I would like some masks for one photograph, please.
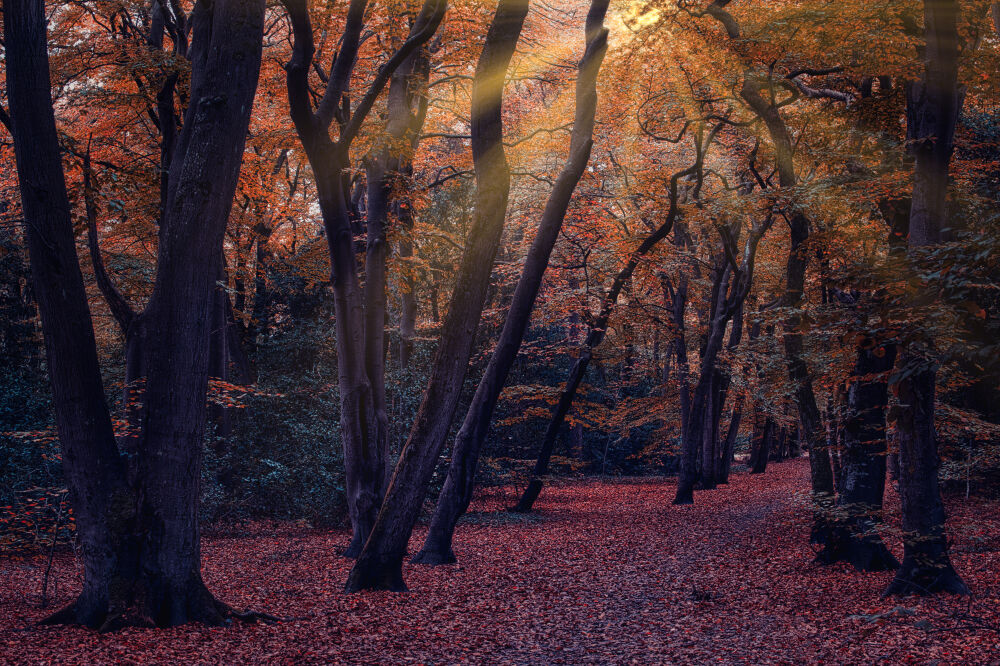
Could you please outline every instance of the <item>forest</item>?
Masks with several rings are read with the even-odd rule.
[[[0,0],[0,663],[733,664],[1000,664],[1000,1],[948,0]]]

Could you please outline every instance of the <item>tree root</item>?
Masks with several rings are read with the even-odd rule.
[[[444,553],[438,550],[424,548],[411,559],[411,563],[432,566],[437,566],[457,563],[457,559],[453,552],[450,548]]]
[[[197,622],[208,626],[229,626],[234,619],[246,623],[261,622],[271,624],[281,622],[281,618],[266,613],[254,611],[240,611],[214,598],[204,587],[183,599],[171,599],[156,612],[145,603],[136,598],[129,603],[99,603],[88,600],[83,595],[74,602],[39,621],[39,626],[68,625],[79,625],[88,627],[102,633],[108,633],[131,627],[142,628],[165,628],[193,622]]]
[[[904,558],[904,563],[897,571],[896,576],[883,593],[881,597],[898,596],[927,596],[943,592],[958,595],[968,595],[972,593],[962,579],[950,564],[937,567],[921,566],[909,561]]]

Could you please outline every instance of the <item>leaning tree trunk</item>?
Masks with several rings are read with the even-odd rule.
[[[717,452],[718,422],[722,411],[712,403],[721,398],[718,384],[721,376],[716,364],[723,345],[726,328],[736,314],[741,313],[752,283],[757,249],[760,241],[773,223],[773,215],[769,215],[762,223],[755,223],[743,246],[741,263],[734,272],[733,265],[727,262],[716,278],[707,337],[701,360],[700,377],[693,394],[682,449],[682,465],[674,501],[675,505],[694,504],[693,492],[697,479],[694,467],[700,444],[711,454],[703,456],[702,482],[706,488],[714,488]],[[734,328],[733,346],[739,343],[741,333],[739,328]]]
[[[899,489],[902,507],[904,538],[903,562],[885,593],[900,595],[945,592],[968,594],[969,590],[951,564],[944,526],[945,516],[938,485],[938,450],[934,424],[936,372],[932,363],[911,346],[905,350],[899,362],[904,375],[898,382],[900,413],[897,423],[900,474]],[[916,160],[908,242],[911,255],[919,255],[923,249],[941,243],[941,231],[946,225],[946,208],[949,166],[953,150],[955,131],[963,100],[963,92],[958,83],[959,34],[958,27],[959,3],[955,0],[924,0],[925,31],[923,81],[909,83],[907,90],[908,138]]]
[[[89,312],[76,257],[50,95],[43,3],[39,0],[5,0],[4,9],[9,91],[30,253],[44,325],[66,476],[74,503],[84,570],[84,587],[76,602],[49,618],[49,622],[68,622],[109,629],[126,624],[169,626],[193,620],[220,625],[231,610],[213,598],[201,580],[197,506],[208,372],[208,323],[215,273],[221,257],[221,244],[235,188],[259,70],[264,1],[213,5],[200,1],[193,11],[191,104],[171,167],[167,214],[161,222],[157,278],[149,308],[141,317],[149,322],[142,367],[146,374],[143,429],[135,454],[135,475],[129,479],[115,444],[101,385]]]
[[[847,412],[843,423],[844,435],[837,498],[838,516],[831,528],[830,537],[816,559],[827,564],[845,560],[861,571],[881,571],[897,568],[899,563],[885,545],[877,531],[881,521],[886,472],[886,429],[885,412],[888,399],[888,375],[894,364],[896,352],[893,345],[881,346],[874,339],[866,338],[860,346],[847,399]]]
[[[475,394],[454,444],[451,464],[423,548],[412,561],[432,565],[455,562],[452,540],[457,521],[471,502],[476,468],[481,448],[487,437],[497,401],[516,358],[529,323],[538,292],[573,193],[589,161],[597,103],[597,76],[606,51],[607,30],[602,26],[609,0],[594,0],[587,18],[585,33],[585,53],[580,63],[576,89],[576,112],[568,159],[549,196],[534,240],[527,257],[496,347]]]
[[[505,221],[510,184],[510,170],[503,150],[502,101],[505,76],[528,11],[528,0],[501,0],[486,38],[475,76],[472,98],[472,144],[477,183],[476,213],[433,365],[430,379],[407,442],[402,451],[372,532],[350,574],[347,584],[348,591],[367,589],[403,590],[402,560],[457,406]]]
[[[708,476],[705,476],[706,455],[702,455],[702,479],[707,488],[714,488],[714,448],[711,443],[713,409],[712,400],[716,376],[715,363],[722,346],[727,321],[723,319],[722,313],[713,312],[707,342],[701,358],[701,366],[699,378],[692,395],[688,424],[683,440],[681,469],[674,504],[692,504],[694,500],[693,494],[698,478],[696,467],[699,452],[709,449],[707,456]]]
[[[719,424],[724,400],[723,377],[723,370],[716,365],[718,354],[722,352],[721,339],[714,358],[708,359],[703,355],[701,372],[708,382],[704,406],[696,404],[699,394],[696,388],[694,409],[702,414],[703,421],[700,440],[700,488],[704,490],[713,490],[717,486],[716,469],[718,454],[718,440]],[[713,320],[710,324],[709,333],[710,340],[714,335],[724,336],[729,319],[716,322],[714,312],[719,307],[725,307],[725,296],[729,286],[731,268],[723,256],[716,269],[716,277],[713,287]],[[721,326],[721,330],[715,331],[716,326]]]

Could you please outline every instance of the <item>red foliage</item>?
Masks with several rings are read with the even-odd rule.
[[[1000,552],[1000,513],[994,505],[975,500],[950,502],[950,528],[954,534],[953,561],[974,592],[973,598],[879,599],[892,574],[860,574],[845,566],[823,567],[812,564],[805,510],[795,496],[808,480],[808,464],[801,460],[772,466],[765,476],[734,475],[731,486],[699,494],[694,507],[672,507],[673,483],[655,480],[614,483],[578,482],[548,487],[540,502],[540,517],[531,520],[487,513],[461,525],[455,548],[462,562],[458,567],[407,566],[405,573],[413,592],[347,595],[341,591],[350,563],[334,554],[347,543],[347,534],[286,528],[205,539],[205,577],[211,589],[226,603],[290,618],[277,625],[237,625],[220,629],[191,625],[169,630],[127,630],[106,636],[78,628],[32,626],[49,611],[37,607],[41,562],[0,562],[0,662],[63,663],[441,663],[445,662],[536,663],[873,663],[989,663],[1000,655],[1000,591],[996,586]],[[58,602],[68,602],[78,577],[69,554],[58,557],[52,574],[60,581]],[[895,493],[888,491],[890,511],[896,512]],[[899,556],[897,537],[887,536]]]

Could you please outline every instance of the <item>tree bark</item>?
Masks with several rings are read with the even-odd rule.
[[[111,580],[120,567],[119,558],[124,555],[110,526],[117,518],[114,505],[129,502],[124,466],[118,454],[103,388],[87,296],[76,252],[74,234],[51,98],[43,0],[4,0],[3,8],[7,65],[6,77],[26,237],[35,296],[42,322],[50,382],[66,480],[75,516],[77,537],[84,571],[83,589],[67,620],[97,628],[102,625],[108,612]]]
[[[312,27],[306,0],[284,0],[293,31],[293,54],[286,69],[290,115],[313,170],[330,258],[336,326],[341,437],[344,452],[346,496],[353,534],[345,556],[358,556],[374,525],[385,492],[389,458],[385,434],[383,364],[384,290],[375,283],[384,282],[384,228],[373,224],[371,247],[366,250],[375,278],[363,291],[355,258],[356,222],[347,171],[352,143],[375,102],[396,71],[433,36],[446,11],[446,0],[426,0],[411,27],[407,39],[379,69],[374,80],[353,111],[347,93],[363,30],[367,0],[351,0],[340,47],[331,67],[325,92],[314,110],[309,80],[314,54]],[[328,130],[336,118],[341,134],[333,142]],[[368,345],[370,335],[377,345]]]
[[[587,18],[585,32],[585,53],[580,62],[576,88],[576,112],[568,158],[549,196],[538,227],[538,231],[527,256],[499,339],[454,443],[451,463],[423,548],[412,561],[432,565],[455,562],[452,543],[455,526],[471,500],[479,454],[487,436],[497,402],[530,323],[532,310],[573,193],[589,161],[597,106],[597,76],[607,48],[607,30],[602,26],[608,5],[608,0],[594,0]]]
[[[785,323],[784,347],[789,376],[794,388],[794,397],[799,413],[799,421],[809,448],[814,521],[812,536],[814,542],[826,541],[827,520],[833,499],[833,476],[829,453],[825,447],[822,423],[807,365],[803,357],[804,345],[801,329],[802,317],[795,312]],[[769,79],[747,69],[744,73],[744,80],[739,94],[759,119],[765,124],[775,152],[775,163],[781,189],[793,188],[798,184],[794,164],[794,149],[790,133],[772,96],[768,101],[762,93],[771,84]],[[808,262],[805,245],[809,235],[809,220],[801,211],[791,210],[789,218],[791,244],[786,270],[786,290],[784,305],[789,308],[800,308],[804,293],[806,268]],[[730,39],[741,39],[739,23],[725,8],[731,0],[714,0],[705,12],[721,23]]]
[[[868,336],[859,345],[857,359],[847,397],[847,413],[843,423],[844,435],[837,495],[838,518],[831,527],[830,537],[816,559],[826,564],[845,560],[861,571],[882,571],[897,568],[899,563],[887,548],[876,530],[880,526],[886,474],[886,440],[885,411],[888,400],[888,375],[894,364],[896,352],[893,345],[884,346]]]
[[[142,316],[145,324],[143,362],[146,378],[143,400],[144,426],[138,454],[138,474],[142,484],[136,518],[145,536],[139,550],[139,567],[143,579],[128,593],[160,625],[174,625],[193,620],[220,624],[229,610],[214,600],[201,580],[198,509],[209,365],[209,341],[217,277],[221,273],[222,244],[240,169],[261,60],[264,1],[238,3],[198,3],[193,10],[191,102],[173,154],[165,216],[161,223],[156,282],[148,307]]]
[[[751,474],[760,474],[765,473],[769,461],[775,425],[771,417],[762,410],[755,408],[754,419],[754,432],[751,447],[751,454],[749,462]]]
[[[901,354],[898,387],[900,414],[897,424],[900,475],[899,488],[903,515],[904,547],[903,562],[884,595],[931,594],[941,591],[968,595],[969,589],[951,564],[944,526],[945,516],[938,485],[938,452],[934,425],[936,372],[933,363],[911,346]],[[915,160],[914,180],[908,243],[911,256],[941,242],[941,234],[947,220],[946,204],[950,161],[953,152],[955,131],[965,93],[959,85],[959,3],[955,0],[924,0],[924,78],[907,86],[907,109],[908,137]]]
[[[233,611],[213,598],[201,580],[197,506],[208,372],[208,324],[213,282],[221,255],[221,244],[238,175],[260,63],[264,2],[217,4],[200,1],[193,10],[192,101],[172,158],[167,213],[161,223],[157,278],[149,308],[141,317],[150,323],[141,368],[146,372],[143,429],[135,452],[134,475],[127,471],[115,443],[101,383],[89,310],[76,254],[52,106],[46,48],[44,5],[40,0],[4,0],[4,14],[10,98],[26,228],[45,335],[66,476],[74,504],[84,569],[84,587],[76,602],[47,619],[109,629],[132,624],[171,626],[194,620],[220,625]]]
[[[742,419],[743,405],[743,399],[741,395],[737,399],[732,413],[720,459],[717,474],[718,483],[723,484],[728,484],[731,467],[733,461],[736,444]]]
[[[501,0],[486,37],[473,84],[472,103],[472,144],[477,186],[476,211],[427,387],[407,442],[402,451],[373,530],[349,576],[347,590],[353,592],[365,589],[403,590],[402,562],[408,542],[456,410],[505,221],[510,184],[510,172],[503,149],[502,102],[505,75],[519,38],[528,9],[528,0]]]
[[[803,357],[804,349],[801,315],[794,311],[785,323],[784,344],[787,366],[801,427],[809,449],[814,522],[811,539],[819,544],[826,541],[828,529],[828,518],[833,501],[833,475],[829,452],[825,445],[822,423],[807,365]],[[766,125],[773,144],[780,186],[784,188],[794,188],[797,183],[794,164],[792,139],[776,105],[765,100],[761,93],[763,84],[748,73],[741,91],[741,96]],[[786,288],[784,306],[796,310],[802,306],[808,257],[806,244],[809,236],[809,221],[800,211],[792,211],[789,221],[791,241],[786,267]]]
[[[727,326],[742,309],[752,284],[757,248],[761,240],[773,223],[773,216],[769,215],[765,221],[755,224],[744,243],[741,262],[737,267],[732,260],[726,261],[725,266],[717,271],[707,336],[701,359],[699,380],[692,395],[687,427],[684,434],[681,469],[674,501],[675,505],[693,504],[693,492],[697,481],[696,460],[700,449],[702,453],[701,479],[703,488],[714,489],[717,459],[718,423],[722,408],[714,403],[722,398],[719,383],[722,378],[716,362],[722,349]],[[734,327],[731,343],[735,346],[740,340],[740,328]],[[732,239],[731,233],[723,242],[730,243]]]

